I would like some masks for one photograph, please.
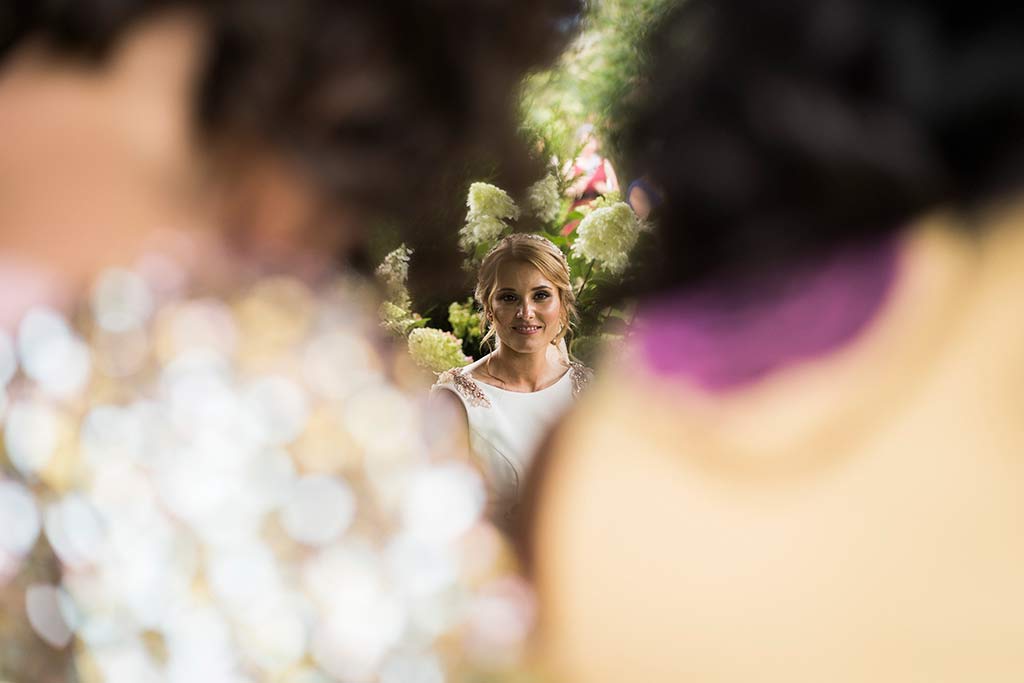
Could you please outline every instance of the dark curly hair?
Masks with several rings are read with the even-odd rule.
[[[791,0],[787,2],[752,2],[741,0],[688,0],[669,11],[652,34],[642,83],[623,107],[617,142],[635,173],[648,173],[666,193],[663,219],[649,256],[647,287],[655,290],[781,272],[794,262],[843,245],[872,240],[897,231],[912,217],[939,204],[967,211],[1018,186],[1024,166],[1024,7],[990,1],[938,3],[925,0]]]
[[[482,169],[502,171],[508,187],[523,186],[534,172],[517,130],[514,100],[523,74],[558,56],[582,8],[579,0],[0,0],[0,59],[28,40],[42,39],[64,53],[100,62],[130,27],[143,18],[167,9],[192,9],[205,18],[210,35],[208,56],[193,103],[197,128],[211,146],[265,145],[299,164],[325,198],[407,226],[402,238],[429,251],[441,239],[455,255],[454,230],[443,211],[461,204],[466,174]]]

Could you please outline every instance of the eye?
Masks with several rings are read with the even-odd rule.
[[[517,300],[516,295],[512,294],[504,294],[499,297],[499,301],[507,303],[513,302]]]
[[[545,300],[550,298],[551,294],[546,291],[540,291],[536,293],[535,298],[537,300]]]

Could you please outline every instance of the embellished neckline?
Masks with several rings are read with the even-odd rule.
[[[564,381],[573,371],[573,362],[571,362],[565,367],[565,371],[553,382],[539,389],[532,391],[519,391],[502,388],[488,382],[483,381],[472,376],[471,372],[464,368],[461,370],[474,381],[489,388],[509,394],[530,395],[538,394],[553,389]]]
[[[525,396],[533,396],[552,389],[561,384],[568,377],[572,383],[572,395],[576,399],[593,377],[593,371],[577,361],[569,361],[568,367],[561,377],[549,386],[532,392],[518,392],[505,389],[483,382],[472,377],[465,367],[453,368],[442,373],[438,376],[437,385],[451,384],[470,405],[477,407],[491,407],[491,403],[482,387],[486,386],[506,394]]]

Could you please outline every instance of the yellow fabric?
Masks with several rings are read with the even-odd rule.
[[[895,293],[869,331],[838,353],[779,373],[737,392],[713,396],[651,376],[635,361],[619,359],[598,373],[598,383],[558,442],[543,488],[534,543],[542,621],[539,641],[554,680],[566,683],[718,681],[1024,681],[1024,212],[1009,210],[985,218],[991,227],[978,238],[955,232],[949,218],[932,218],[910,232]]]

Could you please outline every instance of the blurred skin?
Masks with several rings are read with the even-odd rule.
[[[652,376],[640,362],[623,361],[602,369],[599,381],[554,443],[554,457],[543,481],[531,551],[542,610],[539,642],[553,679],[570,683],[672,682],[1024,681],[1024,546],[1021,542],[1024,478],[1024,307],[1024,202],[985,221],[992,227],[979,241],[965,236],[945,217],[923,221],[906,242],[898,287],[869,331],[836,353],[778,371],[762,381],[722,394],[706,394],[679,381]]]
[[[68,303],[103,267],[131,265],[144,248],[175,241],[167,233],[187,232],[190,240],[220,241],[218,233],[244,222],[250,249],[284,261],[298,258],[297,233],[321,211],[310,190],[281,160],[254,147],[239,155],[202,153],[192,129],[190,102],[204,45],[204,25],[195,17],[181,11],[154,17],[127,34],[108,61],[96,67],[53,55],[40,45],[29,45],[7,60],[0,71],[0,126],[5,139],[0,155],[0,286],[18,296],[5,296],[0,313],[0,327],[11,328],[30,305],[43,302],[58,306]],[[200,248],[194,253],[205,256],[217,250]]]
[[[32,270],[41,290],[62,301],[105,265],[126,261],[140,251],[149,231],[181,222],[193,223],[208,219],[182,209],[185,198],[200,200],[193,171],[198,161],[188,141],[185,93],[197,66],[200,43],[199,27],[182,16],[129,37],[107,65],[97,72],[77,63],[59,60],[35,45],[10,58],[0,73],[0,129],[5,130],[5,143],[0,152],[0,226],[0,253],[7,273],[13,265],[24,271]],[[20,316],[21,310],[8,310],[2,323],[10,327]]]
[[[273,155],[253,151],[231,158],[201,152],[193,133],[190,101],[204,45],[205,26],[193,16],[180,12],[152,18],[126,34],[106,63],[96,66],[54,55],[40,44],[29,44],[5,60],[0,71],[0,241],[0,330],[11,333],[27,309],[37,305],[69,308],[102,269],[112,266],[133,266],[145,249],[162,249],[208,275],[230,282],[233,277],[223,244],[231,227],[243,223],[253,252],[273,252],[276,260],[301,260],[296,238],[301,228],[321,209],[303,182]],[[39,683],[67,680],[69,651],[58,652],[16,629],[27,628],[24,621],[6,622],[5,636],[28,647],[22,664],[5,662]],[[0,604],[20,606],[5,613],[23,614],[25,587],[20,579],[0,588]],[[55,558],[41,557],[36,564],[56,574]],[[40,580],[39,571],[26,572],[25,580]]]
[[[650,199],[646,191],[638,186],[634,186],[631,190],[628,198],[629,202],[633,209],[635,214],[641,219],[645,220],[649,217],[652,207]]]

